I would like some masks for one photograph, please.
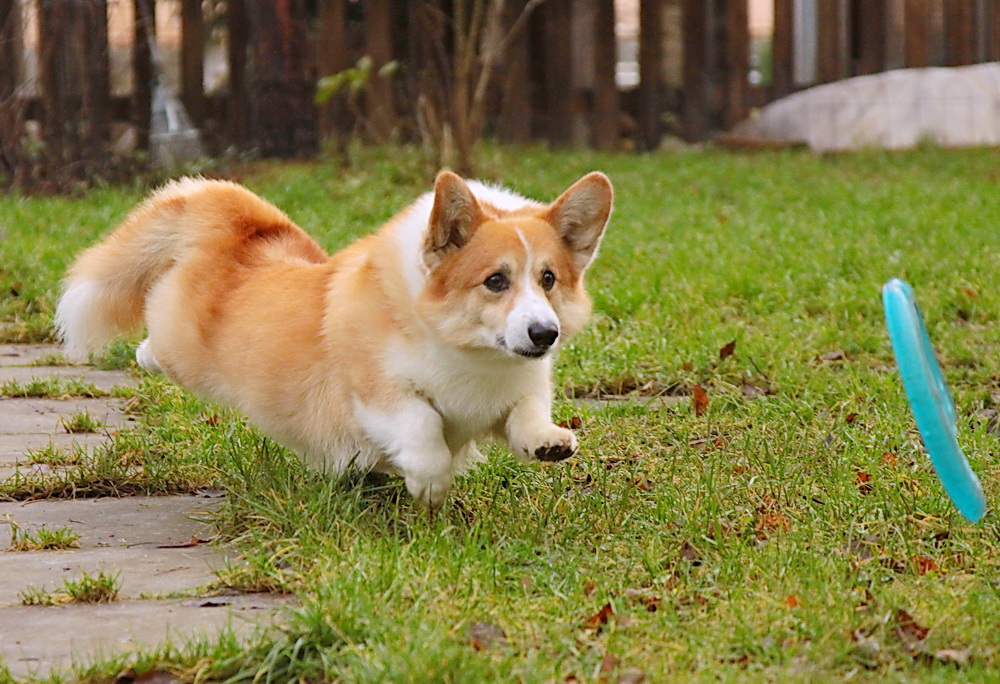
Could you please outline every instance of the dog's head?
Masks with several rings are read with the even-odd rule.
[[[459,348],[489,350],[514,358],[541,358],[583,327],[590,313],[590,303],[583,286],[583,274],[595,256],[612,209],[612,185],[605,175],[595,172],[584,176],[547,207],[524,199],[524,206],[513,207],[512,195],[503,195],[499,202],[492,191],[476,193],[454,173],[442,172],[437,177],[428,229],[421,250],[428,277],[419,302],[425,318],[447,342]]]

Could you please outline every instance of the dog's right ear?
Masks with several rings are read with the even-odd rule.
[[[464,181],[453,172],[443,171],[438,174],[435,182],[433,207],[430,215],[428,231],[424,244],[424,259],[429,268],[434,268],[446,252],[463,247],[468,241],[474,229],[482,221],[482,213],[477,201]]]

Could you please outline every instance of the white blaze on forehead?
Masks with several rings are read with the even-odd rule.
[[[520,230],[515,230],[525,251],[525,265],[520,280],[520,287],[513,306],[507,317],[504,337],[507,347],[511,349],[531,349],[536,345],[531,341],[528,331],[533,324],[559,330],[559,321],[538,281],[539,264],[535,264],[534,254],[529,243]]]

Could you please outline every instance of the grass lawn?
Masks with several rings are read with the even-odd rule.
[[[547,200],[592,168],[607,172],[617,188],[616,210],[601,252],[587,279],[596,307],[591,325],[558,357],[556,419],[580,423],[580,455],[556,466],[521,466],[496,446],[487,465],[458,481],[444,509],[433,517],[414,508],[400,481],[333,481],[309,475],[290,456],[229,412],[207,405],[158,377],[145,376],[130,405],[140,424],[76,467],[65,489],[23,480],[0,486],[0,498],[189,490],[210,484],[229,492],[218,524],[251,562],[222,576],[230,586],[294,591],[301,604],[284,626],[248,650],[229,639],[138,655],[137,670],[166,667],[186,678],[424,682],[527,681],[730,681],[1000,681],[1000,521],[993,511],[975,527],[964,521],[946,499],[915,434],[884,328],[878,287],[893,275],[914,285],[959,411],[958,433],[992,503],[1000,494],[996,412],[1000,407],[1000,241],[1000,168],[996,151],[875,153],[820,158],[804,152],[622,156],[499,149],[487,152],[482,175]],[[75,252],[112,226],[141,195],[140,190],[102,189],[78,198],[0,198],[0,334],[8,340],[47,339],[61,273]],[[242,181],[274,202],[332,250],[367,232],[430,186],[431,173],[409,154],[368,152],[352,171],[325,164],[261,165],[242,171]],[[103,662],[77,675],[110,681],[123,663]],[[129,366],[130,342],[121,342],[104,362]],[[697,384],[707,392],[707,407],[690,399]],[[628,394],[625,400],[590,402],[590,398]]]

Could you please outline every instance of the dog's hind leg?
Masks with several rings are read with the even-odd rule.
[[[162,367],[160,366],[152,352],[150,342],[147,337],[140,344],[136,351],[136,360],[140,367],[151,373],[163,373]]]

